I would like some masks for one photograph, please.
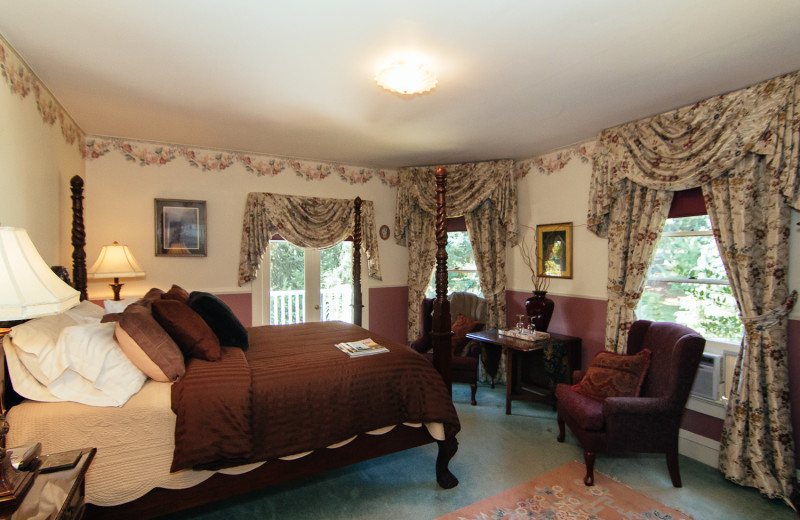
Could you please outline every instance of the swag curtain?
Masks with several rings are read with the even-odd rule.
[[[641,294],[645,275],[671,199],[671,192],[701,186],[720,251],[746,330],[729,402],[720,452],[720,468],[729,480],[757,488],[768,497],[789,497],[794,463],[794,449],[789,412],[786,317],[794,299],[788,295],[787,275],[788,264],[789,208],[800,209],[800,95],[798,91],[799,71],[757,85],[644,120],[606,130],[599,136],[590,191],[588,226],[596,235],[609,238],[609,295],[606,349],[625,351],[623,333],[635,318],[633,310]],[[623,209],[631,204],[631,183],[637,185],[642,202],[634,212]],[[644,227],[635,218],[646,212],[651,223]]]
[[[446,207],[448,216],[464,215],[475,257],[482,290],[486,299],[489,318],[488,328],[505,327],[507,307],[505,299],[506,278],[505,265],[506,242],[517,243],[517,214],[516,184],[513,175],[513,160],[483,162],[447,165]],[[395,238],[397,243],[409,247],[409,260],[408,339],[412,342],[420,333],[419,308],[435,264],[435,224],[436,204],[434,167],[408,167],[399,169],[399,186],[396,205]]]
[[[240,286],[254,279],[271,237],[277,234],[296,246],[320,249],[332,246],[345,239],[353,233],[355,209],[353,199],[335,199],[250,192],[246,201],[243,223],[238,282]],[[375,221],[373,201],[362,201],[361,214],[363,245],[366,252],[369,276],[381,280]]]

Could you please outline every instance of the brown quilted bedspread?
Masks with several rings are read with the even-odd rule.
[[[213,469],[289,455],[322,448],[368,431],[405,422],[442,422],[448,438],[456,435],[460,427],[454,406],[441,378],[428,361],[409,348],[353,325],[340,322],[322,322],[292,325],[249,328],[250,347],[246,353],[236,348],[223,348],[223,358],[215,363],[191,358],[184,378],[172,387],[172,407],[177,416],[172,471],[184,468]],[[368,337],[388,348],[391,352],[359,358],[350,358],[333,346],[336,342],[361,340]]]

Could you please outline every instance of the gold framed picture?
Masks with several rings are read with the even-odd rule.
[[[537,225],[537,270],[542,276],[571,279],[573,275],[572,240],[572,222],[555,224]]]

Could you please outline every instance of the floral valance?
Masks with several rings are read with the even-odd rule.
[[[243,224],[239,271],[239,286],[254,279],[271,238],[276,235],[299,247],[321,249],[333,246],[354,233],[354,200],[295,196],[266,193],[249,193],[246,202]],[[363,246],[366,252],[369,276],[381,280],[373,201],[361,201],[361,222]]]
[[[447,165],[446,204],[448,216],[461,216],[472,212],[486,200],[490,200],[498,214],[498,218],[508,232],[508,239],[516,245],[517,239],[517,208],[516,185],[514,178],[514,162],[510,160],[499,160],[482,162]],[[432,215],[436,215],[435,175],[436,165],[422,167],[406,167],[398,169],[399,181],[398,195],[396,200],[395,237],[398,243],[403,243],[406,237],[406,230],[415,211],[420,211]]]
[[[767,165],[792,207],[800,209],[800,97],[799,87],[800,72],[794,72],[741,90],[707,99],[693,105],[603,131],[600,135],[596,148],[590,192],[588,223],[589,229],[600,236],[607,235],[608,217],[611,206],[624,184],[624,179],[629,179],[639,185],[654,189],[676,191],[700,186],[728,171],[749,152],[766,156]]]

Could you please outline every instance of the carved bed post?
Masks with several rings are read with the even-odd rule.
[[[353,299],[353,315],[354,325],[362,326],[362,312],[363,308],[362,301],[361,276],[361,247],[362,231],[361,208],[362,200],[357,196],[354,201],[354,224],[352,258]]]
[[[86,238],[83,214],[83,191],[84,181],[80,176],[76,175],[70,180],[73,218],[72,223],[71,241],[73,248],[72,258],[73,260],[73,278],[74,288],[80,292],[80,301],[88,299],[87,288],[87,273],[85,247],[86,243]]]
[[[436,260],[436,296],[433,307],[432,336],[432,343],[434,352],[433,359],[434,365],[441,375],[449,391],[452,395],[451,340],[451,326],[449,301],[447,297],[448,288],[447,255],[446,249],[447,239],[446,206],[446,169],[440,165],[435,172],[436,182],[436,197],[437,207],[435,233],[437,247]],[[438,452],[436,466],[437,481],[442,488],[447,489],[454,487],[458,484],[458,479],[448,470],[448,464],[459,448],[457,438],[453,437],[438,442]]]
[[[440,165],[435,172],[437,209],[435,231],[437,248],[436,259],[436,296],[434,303],[432,330],[432,342],[434,353],[434,366],[441,374],[449,391],[452,392],[451,345],[451,323],[449,302],[447,298],[448,285],[447,258],[446,246],[447,242],[446,205],[446,169]]]

